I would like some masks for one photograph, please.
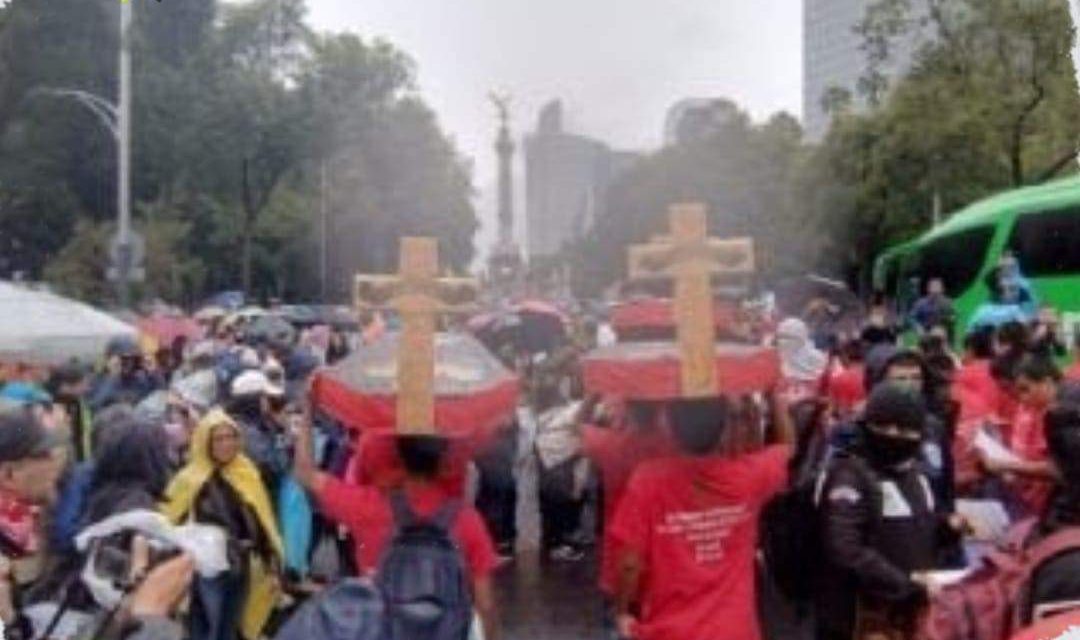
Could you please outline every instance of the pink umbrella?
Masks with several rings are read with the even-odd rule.
[[[163,315],[154,315],[138,319],[136,323],[138,329],[141,333],[154,339],[162,346],[171,345],[176,338],[182,337],[190,342],[199,340],[204,336],[202,326],[195,320],[185,316]]]

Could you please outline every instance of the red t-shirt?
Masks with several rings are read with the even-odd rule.
[[[643,433],[622,429],[604,428],[587,424],[583,430],[583,453],[597,466],[604,492],[604,532],[602,546],[600,576],[600,587],[605,593],[613,594],[616,584],[616,559],[617,550],[611,531],[618,507],[622,500],[627,485],[635,469],[646,460],[674,455],[676,451],[674,444],[664,431],[658,428]]]
[[[759,640],[761,636],[757,618],[754,562],[760,512],[763,506],[786,485],[791,447],[782,445],[734,458],[669,458],[643,463],[632,477],[615,520],[613,534],[620,547],[642,554],[645,580],[641,594],[642,614],[637,636],[640,640]]]
[[[990,362],[986,360],[974,360],[963,365],[955,374],[952,389],[952,396],[960,405],[960,420],[979,418],[998,412],[1001,393],[998,385],[991,373]]]
[[[1067,369],[1064,373],[1064,379],[1071,381],[1080,381],[1080,362],[1076,362]]]
[[[858,407],[866,398],[864,367],[859,363],[836,372],[830,377],[828,387],[829,398],[833,406],[844,416],[852,415]]]
[[[1009,435],[1009,446],[1012,451],[1025,460],[1035,462],[1046,461],[1050,457],[1044,429],[1044,419],[1046,410],[1025,405],[1020,405],[1015,415]],[[1048,504],[1054,485],[1048,480],[1036,478],[1023,478],[1016,481],[1016,492],[1034,515],[1040,515]]]
[[[317,499],[325,516],[347,528],[355,543],[356,564],[364,575],[375,571],[385,548],[393,533],[394,525],[392,509],[388,498],[375,487],[349,485],[337,478],[328,478]],[[473,579],[490,575],[496,564],[494,545],[479,514],[472,506],[463,505],[451,530],[451,535],[463,555],[466,567]],[[407,488],[406,493],[415,514],[421,518],[431,517],[451,496],[441,487],[432,486],[420,488]]]

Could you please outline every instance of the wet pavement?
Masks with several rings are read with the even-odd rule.
[[[597,587],[597,570],[594,551],[590,548],[588,559],[575,563],[558,562],[540,558],[539,543],[540,531],[536,460],[534,456],[522,456],[517,469],[518,491],[517,518],[518,536],[516,557],[512,563],[499,570],[496,579],[504,640],[603,640],[603,602]],[[584,526],[589,528],[591,517],[586,514]],[[520,450],[531,451],[531,444],[524,444]]]
[[[513,563],[501,570],[496,581],[503,624],[503,637],[509,640],[603,640],[602,626],[603,604],[596,587],[595,564],[589,560],[576,563],[542,562],[535,550],[520,553]]]

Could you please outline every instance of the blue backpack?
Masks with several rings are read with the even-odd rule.
[[[384,628],[385,620],[382,599],[369,580],[350,578],[341,581],[327,588],[314,598],[306,602],[281,628],[275,636],[275,640],[385,640]]]
[[[386,621],[385,640],[464,640],[468,639],[472,618],[472,605],[463,557],[450,535],[450,529],[461,509],[460,501],[449,501],[428,520],[420,520],[413,512],[404,493],[399,490],[390,495],[396,529],[394,536],[381,561],[376,582],[384,603]]]

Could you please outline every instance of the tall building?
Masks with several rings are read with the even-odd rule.
[[[663,137],[665,146],[706,138],[730,125],[741,116],[738,105],[727,98],[686,98],[674,104],[668,111],[665,119]]]
[[[864,106],[864,101],[857,89],[858,80],[866,73],[867,59],[861,48],[862,38],[854,29],[864,19],[867,9],[878,0],[803,0],[803,122],[808,140],[817,141],[824,137],[830,124],[830,119],[821,102],[831,88],[845,89],[851,93],[856,107]],[[916,29],[893,44],[885,74],[891,78],[903,73],[909,66],[913,55],[924,35]],[[911,16],[913,20],[925,10],[923,0],[911,0]]]
[[[606,144],[597,140],[564,131],[561,101],[549,102],[541,111],[536,131],[525,138],[526,170],[526,206],[527,252],[530,259],[549,257],[556,254],[568,243],[584,235],[605,204],[608,188],[618,175],[638,158],[637,154],[614,151]]]

